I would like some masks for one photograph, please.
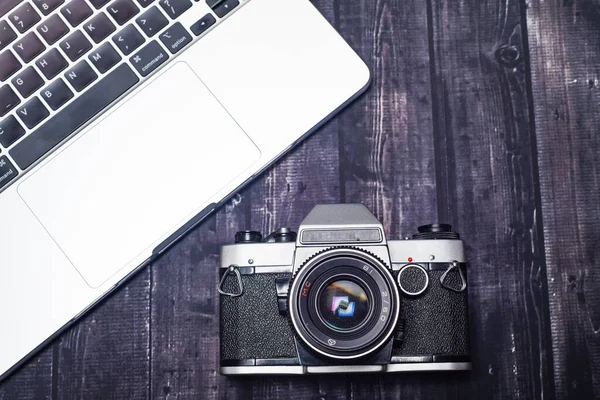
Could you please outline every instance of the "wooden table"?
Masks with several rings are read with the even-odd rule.
[[[155,398],[226,399],[377,399],[381,398],[474,399],[587,399],[600,398],[600,4],[594,0],[316,0],[316,5],[373,69],[373,84],[367,93],[241,193],[236,198],[0,386],[0,399],[36,398],[69,399]],[[474,362],[473,373],[287,377],[230,379],[218,374],[217,256],[220,245],[232,242],[235,230],[253,228],[267,233],[283,225],[295,228],[315,203],[364,202],[383,222],[390,239],[412,234],[417,225],[439,220],[452,223],[466,242],[470,261],[469,282]]]

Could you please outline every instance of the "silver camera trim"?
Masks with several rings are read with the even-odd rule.
[[[393,316],[390,316],[391,322],[387,329],[388,331],[378,344],[367,351],[357,355],[341,356],[329,354],[317,348],[311,344],[301,332],[298,321],[299,317],[296,310],[298,306],[296,296],[291,295],[300,289],[298,287],[307,273],[311,270],[311,266],[317,265],[325,258],[330,258],[337,253],[349,254],[354,254],[362,258],[365,258],[375,264],[380,264],[383,266],[382,273],[387,275],[389,282],[396,283],[388,267],[379,260],[366,252],[356,249],[343,247],[345,248],[334,248],[325,251],[311,259],[308,264],[303,266],[295,277],[289,291],[289,316],[294,328],[295,332],[300,338],[302,342],[316,352],[326,357],[342,360],[350,360],[360,358],[372,353],[378,350],[389,341],[394,331],[400,315],[400,298],[398,289],[395,284],[391,286],[391,296],[397,305]]]
[[[322,374],[359,373],[375,373],[380,372],[384,373],[436,371],[467,371],[472,370],[472,362],[432,362],[430,363],[409,363],[397,364],[375,365],[354,365],[332,366],[259,366],[234,366],[220,367],[221,374],[226,375],[299,375]]]
[[[451,263],[454,261],[461,263],[466,263],[463,241],[452,239],[414,239],[412,240],[394,240],[388,241],[388,246],[391,259],[393,264],[426,263]]]

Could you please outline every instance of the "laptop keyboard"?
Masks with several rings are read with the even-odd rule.
[[[194,40],[206,32],[240,5],[239,0],[0,0],[0,190],[4,189],[37,161],[56,148],[85,124],[100,114],[170,60]]]

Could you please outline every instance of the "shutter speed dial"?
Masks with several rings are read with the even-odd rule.
[[[260,232],[247,230],[245,231],[240,231],[236,233],[235,238],[235,243],[237,244],[258,243],[262,242],[262,235]]]

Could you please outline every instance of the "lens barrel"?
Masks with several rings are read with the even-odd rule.
[[[335,248],[319,254],[311,259],[301,267],[293,280],[289,295],[289,315],[296,334],[304,344],[317,353],[334,359],[353,359],[362,357],[372,353],[387,343],[393,332],[399,316],[400,300],[397,287],[389,269],[376,257],[362,250],[349,248]]]

